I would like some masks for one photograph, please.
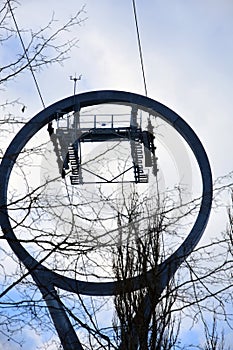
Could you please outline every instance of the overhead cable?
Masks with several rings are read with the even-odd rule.
[[[143,59],[142,49],[140,37],[139,30],[138,22],[137,18],[137,14],[135,0],[132,0],[134,14],[135,26],[136,26],[137,38],[139,51],[141,66],[143,79],[144,85],[145,94],[147,97],[147,88],[145,74]]]
[[[13,12],[10,2],[10,0],[7,0],[7,3],[13,20],[15,25],[16,30],[20,40],[24,53],[25,56],[27,60],[29,69],[30,69],[35,85],[41,101],[43,108],[45,108],[45,104],[43,100],[41,92],[32,67],[29,57],[27,53],[27,51],[22,38],[19,28],[17,24],[16,19]]]

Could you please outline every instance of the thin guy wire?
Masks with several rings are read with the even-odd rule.
[[[141,66],[143,78],[145,93],[146,97],[147,95],[147,88],[145,74],[143,59],[141,43],[139,31],[138,21],[137,20],[137,16],[135,0],[132,0],[134,15],[135,22],[137,34],[137,38],[139,51]]]
[[[14,22],[16,29],[18,35],[22,46],[24,51],[25,56],[28,62],[28,65],[30,69],[34,82],[40,98],[43,108],[45,108],[45,104],[43,100],[41,92],[37,81],[31,65],[29,57],[27,53],[26,47],[25,46],[18,26],[12,9],[10,4],[10,0],[7,0],[8,5]]]

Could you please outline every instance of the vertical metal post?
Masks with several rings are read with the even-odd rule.
[[[40,284],[39,287],[44,299],[45,300],[50,313],[52,319],[58,334],[62,345],[64,350],[84,350],[69,319],[62,303],[58,296],[58,295],[52,284],[46,287]]]

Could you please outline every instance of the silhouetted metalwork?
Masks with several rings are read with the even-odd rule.
[[[62,113],[58,114],[57,121],[58,123],[55,134],[51,122],[48,126],[48,131],[54,145],[54,149],[57,155],[57,162],[63,179],[66,175],[67,171],[71,170],[72,175],[70,177],[72,186],[85,183],[82,173],[82,144],[90,142],[94,143],[116,141],[128,141],[130,144],[132,160],[132,167],[124,171],[124,173],[132,169],[134,173],[134,183],[148,183],[148,174],[145,174],[143,162],[143,147],[145,156],[145,167],[153,169],[153,175],[156,176],[158,171],[157,162],[157,158],[155,154],[154,136],[152,126],[150,121],[148,121],[148,130],[143,130],[139,124],[137,118],[138,109],[134,106],[129,117],[129,126],[119,126],[119,122],[115,122],[116,116],[113,114],[105,115],[106,121],[97,123],[97,115],[90,115],[92,120],[88,127],[80,121],[80,115],[79,111],[75,112],[71,122],[70,117],[66,117],[66,126],[60,126],[59,122],[60,118],[64,118]],[[118,180],[122,174],[118,174],[116,178],[109,180],[95,175],[100,179],[96,179],[109,183],[123,182]]]
[[[148,271],[145,279],[140,276],[133,277],[128,284],[124,282],[87,282],[69,278],[50,270],[37,261],[17,240],[10,222],[7,209],[8,205],[7,193],[10,175],[19,154],[30,139],[44,126],[49,125],[49,132],[53,138],[52,121],[69,112],[78,112],[84,107],[109,103],[117,103],[128,105],[135,105],[143,110],[158,113],[167,122],[172,125],[187,142],[196,158],[201,174],[203,188],[200,209],[190,233],[177,250],[168,258],[158,266],[159,281],[157,295],[160,295],[180,265],[192,251],[201,238],[207,224],[211,208],[212,198],[212,179],[210,165],[205,151],[200,141],[194,132],[185,121],[169,108],[149,98],[132,93],[117,91],[94,91],[80,94],[66,98],[53,104],[39,113],[20,130],[11,143],[4,156],[0,168],[0,174],[1,226],[8,243],[19,259],[30,272],[44,297],[64,349],[83,349],[66,312],[56,292],[55,287],[74,293],[92,296],[103,296],[114,295],[123,290],[126,284],[129,292],[143,287],[153,279],[153,270]],[[139,130],[134,124],[132,116],[129,128],[120,129],[112,127],[108,129],[102,128],[98,129],[94,127],[85,132],[82,130],[81,135],[76,137],[77,142],[72,142],[63,149],[68,149],[69,159],[67,159],[67,152],[62,155],[61,170],[63,177],[68,166],[74,167],[72,173],[77,184],[82,181],[81,176],[76,172],[81,163],[79,153],[80,142],[91,142],[121,138],[136,141],[140,146],[144,145],[151,153],[145,157],[146,164],[153,167],[154,146],[152,125],[147,132]],[[149,320],[151,312],[150,299],[146,296],[144,302],[144,313]],[[141,163],[137,161],[139,171],[135,170],[135,183],[148,180],[140,175]],[[140,157],[141,148],[131,150],[133,162],[136,163],[135,159]],[[62,133],[54,137],[60,139],[55,142],[62,142]]]

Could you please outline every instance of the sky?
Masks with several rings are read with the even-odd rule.
[[[229,0],[174,0],[136,0],[138,20],[144,63],[148,96],[166,105],[179,114],[197,133],[207,152],[215,179],[232,171],[233,165],[231,158],[233,120],[232,115],[233,63],[233,2]],[[131,0],[88,0],[84,2],[79,0],[60,1],[46,0],[25,0],[15,10],[15,15],[19,27],[37,29],[46,24],[54,12],[58,25],[78,11],[85,5],[85,12],[80,16],[87,19],[73,30],[65,34],[67,38],[78,37],[78,45],[70,53],[70,58],[60,66],[49,66],[36,75],[39,86],[46,106],[72,94],[74,85],[69,76],[82,75],[77,87],[78,92],[107,89],[128,91],[145,95],[138,50],[135,24]],[[6,86],[5,91],[0,91],[1,99],[19,99],[26,105],[25,118],[29,119],[43,108],[30,73],[25,73]],[[15,41],[13,46],[2,46],[0,62],[5,62],[21,50],[20,44]],[[216,219],[211,215],[212,224],[206,234],[210,235]]]
[[[224,159],[225,152],[230,149],[230,143],[231,119],[232,63],[233,48],[232,37],[232,17],[233,5],[231,1],[162,1],[141,1],[137,0],[138,21],[144,60],[148,96],[165,104],[184,118],[197,133],[207,150],[215,178],[232,170],[231,161]],[[67,34],[68,38],[76,36],[79,40],[78,46],[70,54],[70,59],[65,62],[63,66],[50,66],[39,74],[37,78],[46,106],[73,93],[73,85],[69,77],[75,74],[83,76],[78,85],[78,92],[93,90],[111,89],[129,91],[144,94],[132,5],[132,1],[91,1],[85,2],[85,13],[81,16],[87,20],[73,31]],[[15,12],[19,28],[39,27],[46,23],[55,11],[55,18],[60,22],[78,11],[84,3],[80,1],[70,1],[66,3],[51,1],[25,1]],[[25,74],[8,87],[7,96],[20,97],[27,107],[25,118],[32,116],[42,108],[30,74]],[[43,19],[38,20],[37,13],[44,7]],[[8,50],[6,57],[11,54]],[[9,48],[2,48],[3,52]]]

